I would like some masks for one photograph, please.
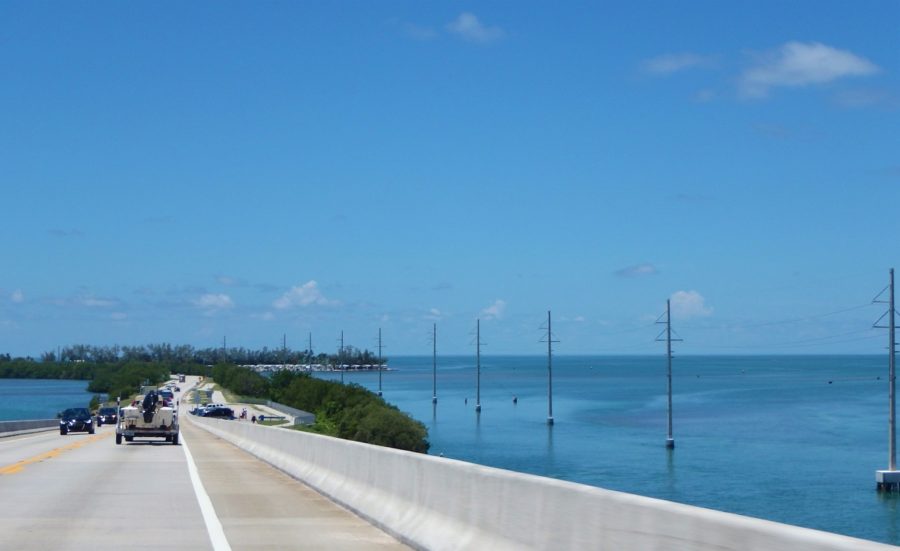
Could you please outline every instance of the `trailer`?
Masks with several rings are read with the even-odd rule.
[[[116,444],[120,445],[123,439],[127,442],[131,442],[136,438],[163,438],[168,442],[177,445],[179,438],[179,429],[177,413],[174,407],[166,405],[156,388],[146,390],[142,389],[143,395],[138,397],[132,405],[122,408],[116,428]]]

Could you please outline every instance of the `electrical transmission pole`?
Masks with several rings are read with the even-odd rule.
[[[656,338],[657,341],[662,341],[662,334],[666,335],[665,340],[667,343],[667,363],[668,367],[667,372],[667,432],[666,447],[672,450],[675,446],[673,433],[672,394],[672,342],[679,342],[683,339],[672,339],[670,299],[667,299],[667,303],[666,312],[658,318],[656,324],[663,324],[667,327]],[[664,315],[666,321],[660,321]]]
[[[887,471],[877,471],[876,475],[877,489],[882,490],[893,490],[900,489],[900,472],[896,468],[896,427],[895,422],[896,416],[895,403],[896,399],[895,388],[896,384],[895,363],[896,342],[895,331],[895,319],[896,315],[894,295],[894,271],[892,267],[889,272],[889,285],[872,301],[876,303],[888,303],[888,310],[873,326],[877,328],[889,328],[889,340],[888,344],[889,358],[889,417],[888,422],[889,466]],[[887,289],[889,296],[887,301],[879,299]],[[887,325],[878,325],[887,317]]]
[[[378,396],[382,396],[382,347],[382,335],[381,328],[379,328],[378,337],[378,371],[379,375],[378,388]]]
[[[432,403],[435,404],[437,403],[436,380],[436,321],[433,325],[432,344],[433,342],[433,394]]]
[[[475,410],[477,413],[481,413],[480,392],[480,350],[481,346],[480,337],[480,319],[477,319],[476,334],[476,405]]]
[[[552,404],[552,343],[558,343],[559,341],[553,339],[551,320],[551,311],[548,310],[547,332],[546,336],[548,361],[548,410],[547,425],[553,425],[554,423]]]

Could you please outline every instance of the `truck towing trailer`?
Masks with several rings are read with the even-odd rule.
[[[116,428],[116,445],[122,444],[123,437],[126,442],[131,442],[135,437],[142,438],[161,437],[177,446],[179,438],[179,430],[177,413],[172,406],[167,406],[155,388],[149,389],[142,389],[142,395],[135,400],[134,405],[123,407]]]

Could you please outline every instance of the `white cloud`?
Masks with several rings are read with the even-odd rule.
[[[770,89],[777,87],[798,87],[828,83],[846,77],[871,75],[879,71],[878,67],[866,59],[844,50],[840,50],[817,42],[805,43],[791,41],[785,44],[776,51],[765,55],[757,65],[746,70],[739,79],[739,91],[744,97],[761,98],[768,96]]]
[[[665,76],[689,69],[693,68],[711,66],[714,62],[714,58],[691,53],[680,53],[676,54],[665,54],[647,60],[643,62],[643,71],[654,75]]]
[[[25,298],[24,294],[21,289],[17,289],[10,294],[10,300],[15,303],[20,303],[24,302]]]
[[[698,291],[677,291],[670,297],[671,303],[672,314],[682,319],[711,316],[713,308],[706,305],[704,297],[697,292]]]
[[[435,308],[431,308],[427,314],[425,314],[424,319],[432,321],[438,321],[442,319],[443,315],[439,309]]]
[[[205,294],[194,300],[191,302],[199,308],[206,310],[208,312],[212,312],[232,308],[235,304],[228,295],[222,294]]]
[[[658,274],[659,270],[652,264],[648,263],[643,263],[616,270],[615,275],[626,278],[633,278]]]
[[[506,308],[506,301],[498,299],[494,303],[482,310],[479,315],[482,319],[489,320],[502,318]]]
[[[114,320],[119,321],[126,320],[128,316],[127,315],[126,313],[120,312],[114,312],[110,314],[110,318]]]
[[[447,30],[452,33],[469,42],[482,43],[488,43],[502,38],[505,34],[501,28],[496,26],[490,27],[483,25],[473,13],[465,12],[459,15],[455,20],[446,25]]]
[[[92,296],[83,296],[76,299],[77,303],[83,306],[92,307],[105,308],[117,305],[117,301],[108,299],[97,298]]]
[[[327,299],[320,291],[316,280],[311,280],[302,285],[293,287],[273,302],[273,306],[277,309],[285,309],[298,306],[303,307],[311,305],[329,305],[336,302]]]

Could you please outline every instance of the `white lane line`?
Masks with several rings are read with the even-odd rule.
[[[211,501],[202,484],[196,466],[183,435],[183,433],[179,433],[180,444],[184,451],[186,456],[190,478],[199,504],[214,551],[231,551],[231,548],[224,533],[223,527],[216,514]]]

